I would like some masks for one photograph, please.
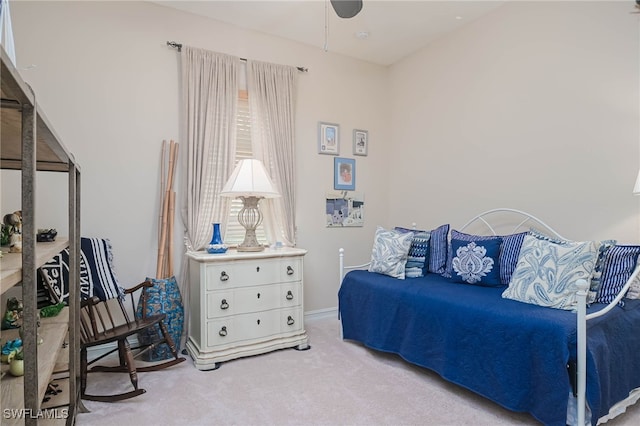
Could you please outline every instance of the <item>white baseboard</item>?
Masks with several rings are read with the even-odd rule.
[[[323,319],[330,318],[338,319],[338,310],[337,306],[332,308],[328,308],[317,310],[305,312],[304,316],[306,321],[311,321]]]

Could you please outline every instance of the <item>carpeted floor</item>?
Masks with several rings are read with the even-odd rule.
[[[430,371],[410,365],[397,356],[372,351],[356,343],[341,340],[339,322],[333,318],[307,320],[306,327],[312,349],[305,351],[287,349],[226,362],[216,371],[198,371],[188,357],[186,362],[162,371],[138,374],[140,387],[148,390],[143,396],[115,403],[82,402],[91,412],[78,414],[77,425],[285,425],[289,424],[318,425],[532,425],[539,423],[527,414],[510,412],[486,399],[445,381]],[[90,373],[88,381],[89,393],[129,391],[131,386],[126,374]],[[614,426],[640,425],[640,404],[636,404],[623,415],[606,424]]]

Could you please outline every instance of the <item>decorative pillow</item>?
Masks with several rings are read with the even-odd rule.
[[[521,247],[525,236],[529,233],[527,232],[507,235],[502,237],[503,241],[501,248],[499,259],[500,267],[500,274],[501,282],[504,286],[510,283],[513,272],[516,267]]]
[[[452,278],[453,269],[452,268],[452,259],[456,256],[456,252],[452,245],[454,240],[457,240],[461,242],[469,242],[488,241],[497,240],[502,243],[502,238],[498,236],[489,236],[468,234],[452,229],[451,232],[451,241],[448,245],[449,249],[448,250],[447,262],[445,271],[442,275],[448,278]],[[498,264],[498,258],[496,255],[496,267]]]
[[[608,253],[616,244],[616,240],[602,240],[598,247],[598,255],[587,298],[587,303],[590,304],[594,303],[600,290],[602,281],[601,279],[605,261]]]
[[[501,285],[500,277],[499,260],[500,246],[503,240],[499,238],[495,238],[483,240],[470,241],[452,238],[451,246],[453,255],[451,257],[451,281],[471,284],[475,284],[483,286],[497,286]]]
[[[427,272],[427,261],[429,254],[429,243],[431,235],[430,231],[418,230],[413,230],[396,226],[395,230],[399,232],[413,232],[413,237],[409,251],[407,261],[405,267],[405,278],[411,278],[422,277]]]
[[[428,271],[434,273],[442,274],[445,272],[447,260],[448,236],[450,226],[449,224],[445,224],[431,231],[430,247],[429,264]]]
[[[625,297],[628,299],[640,299],[640,273],[639,275],[635,277],[630,286]],[[640,255],[636,263],[636,267],[640,266]]]
[[[613,301],[631,276],[636,265],[640,251],[640,246],[628,246],[616,245],[609,250],[603,265],[600,290],[597,295],[595,302],[608,304]]]
[[[406,232],[402,233],[391,230],[386,230],[378,225],[376,232],[372,252],[371,263],[368,270],[371,272],[375,272],[391,276],[395,278],[405,279],[405,265],[413,237],[413,232]]]
[[[605,259],[609,250],[616,244],[616,240],[605,240],[595,243],[598,248],[598,255],[587,297],[587,303],[591,304],[595,302],[601,287],[601,277]],[[571,241],[561,239],[549,236],[535,229],[531,229],[529,234],[539,239],[544,239],[544,240],[559,244],[571,243]]]
[[[463,233],[456,230],[451,230],[451,239],[459,239],[469,241],[482,241],[498,239],[502,239],[502,244],[500,248],[499,260],[500,282],[504,285],[508,285],[511,279],[512,273],[516,266],[520,250],[524,237],[529,232],[525,232],[503,236],[482,236]],[[447,277],[451,277],[451,253],[448,257],[446,272],[443,275]]]
[[[503,292],[502,297],[527,303],[554,308],[569,310],[574,309],[576,304],[576,280],[581,278],[590,281],[598,255],[596,243],[592,241],[582,242],[568,242],[560,244],[537,238],[531,235],[526,235],[521,248],[519,258],[510,283],[507,289]]]

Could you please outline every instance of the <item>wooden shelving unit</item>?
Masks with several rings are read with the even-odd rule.
[[[24,82],[3,48],[0,47],[1,55],[0,79],[2,100],[1,105],[0,168],[21,170],[22,194],[21,204],[23,219],[22,229],[23,245],[22,253],[6,253],[0,261],[0,295],[20,284],[22,288],[23,314],[23,340],[25,360],[25,374],[21,377],[6,375],[7,365],[2,366],[0,401],[2,412],[1,424],[62,424],[73,425],[81,403],[79,398],[80,364],[79,319],[80,296],[79,289],[80,230],[80,168],[55,132],[36,102],[34,93],[29,85]],[[68,197],[69,237],[50,243],[36,243],[35,204],[36,174],[42,171],[68,173]],[[69,305],[56,317],[42,319],[38,328],[37,287],[36,269],[67,247],[69,248]],[[53,374],[60,368],[68,369],[64,407],[50,410],[43,408],[42,401]],[[2,331],[2,342],[17,337],[17,330]],[[44,340],[38,345],[39,336]]]

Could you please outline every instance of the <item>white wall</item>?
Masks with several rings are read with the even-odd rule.
[[[34,88],[40,104],[66,145],[75,155],[82,168],[82,235],[108,237],[114,243],[116,270],[124,285],[129,286],[155,274],[156,263],[161,143],[163,139],[180,141],[179,98],[179,52],[166,46],[168,40],[248,58],[276,63],[308,67],[310,72],[299,75],[297,112],[298,208],[298,246],[308,249],[305,266],[305,311],[336,307],[338,284],[337,251],[341,245],[353,251],[358,260],[368,259],[370,238],[377,224],[386,222],[387,189],[385,140],[387,135],[388,97],[386,87],[387,69],[293,42],[252,32],[204,18],[145,2],[15,2],[11,5],[18,66],[22,68],[34,63],[37,68],[22,71],[23,78]],[[366,227],[356,229],[329,229],[325,227],[325,193],[333,187],[333,156],[317,154],[317,121],[339,122],[341,129],[341,156],[352,158],[351,135],[353,127],[370,130],[370,156],[357,159],[357,189],[365,193],[368,211]],[[37,226],[66,229],[65,210],[53,211],[40,201],[37,214]],[[15,191],[10,172],[2,171],[2,208],[12,211],[19,205],[19,191]],[[182,253],[182,228],[179,215],[176,219],[175,252]],[[45,178],[39,180],[39,193],[53,193],[58,189]]]
[[[390,75],[392,128],[391,140],[402,148],[393,152],[391,160],[394,170],[390,177],[390,221],[407,223],[413,221],[427,228],[447,222],[459,227],[477,213],[495,207],[519,208],[536,214],[569,238],[582,239],[615,238],[622,242],[637,243],[639,238],[638,201],[631,193],[639,165],[640,28],[638,15],[629,14],[633,5],[629,2],[518,2],[504,6],[393,66]]]

